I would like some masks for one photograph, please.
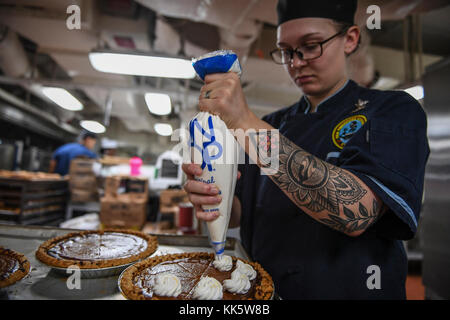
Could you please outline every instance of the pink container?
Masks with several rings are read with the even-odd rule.
[[[139,176],[140,174],[140,169],[142,165],[142,160],[138,157],[132,157],[129,162],[131,171],[130,174],[132,176]]]

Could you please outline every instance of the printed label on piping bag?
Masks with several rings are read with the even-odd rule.
[[[213,221],[207,222],[211,243],[215,251],[216,255],[220,257],[224,251],[226,238],[237,177],[238,158],[238,146],[233,135],[231,134],[226,125],[218,116],[212,115],[206,112],[200,112],[189,122],[189,129],[191,153],[191,160],[195,163],[199,164],[203,170],[201,176],[195,176],[195,180],[214,185],[219,189],[219,193],[222,198],[221,204],[215,205],[204,205],[202,207],[205,212],[219,212],[219,217]],[[240,65],[236,54],[230,51],[216,51],[203,56],[193,61],[193,65],[199,77],[203,80],[207,74],[216,73],[232,72],[241,73]]]
[[[222,198],[221,204],[215,205],[204,205],[203,210],[210,213],[215,212],[219,212],[219,217],[213,221],[207,223],[210,236],[212,242],[217,244],[225,241],[234,193],[237,176],[237,166],[238,146],[233,135],[230,133],[225,124],[218,116],[212,115],[206,112],[200,112],[196,117],[191,120],[189,125],[191,154],[191,158],[194,163],[200,164],[202,171],[201,176],[195,176],[195,180],[210,184],[214,184],[219,190],[219,194]]]

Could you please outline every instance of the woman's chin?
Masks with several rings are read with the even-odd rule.
[[[320,87],[317,83],[303,83],[305,84],[297,85],[302,91],[305,95],[311,95],[313,96],[318,94],[321,92]]]

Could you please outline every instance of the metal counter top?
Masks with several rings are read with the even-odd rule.
[[[70,289],[67,283],[71,274],[64,275],[37,260],[35,256],[36,250],[45,240],[79,230],[48,227],[5,225],[0,223],[0,245],[18,252],[26,256],[31,266],[29,274],[21,280],[11,286],[0,289],[0,299],[14,300],[18,299],[35,300],[48,299],[71,300],[90,299],[125,300],[118,288],[118,275],[101,278],[88,279],[82,278],[80,282],[80,289]],[[209,245],[208,236],[182,235],[166,235],[154,234],[158,239],[158,250],[151,256],[174,253],[202,251],[214,252]],[[247,254],[237,239],[228,238],[225,250],[225,254],[250,260]]]

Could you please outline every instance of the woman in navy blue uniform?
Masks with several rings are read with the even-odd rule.
[[[242,243],[252,259],[259,262],[273,277],[276,292],[284,299],[405,299],[405,285],[407,273],[407,258],[402,241],[413,238],[417,230],[422,199],[425,166],[429,153],[426,116],[419,103],[409,95],[401,91],[381,91],[364,88],[349,79],[346,70],[347,57],[357,49],[361,30],[353,24],[357,1],[341,0],[300,1],[281,0],[277,7],[279,20],[277,32],[277,48],[270,53],[275,63],[283,64],[292,79],[304,93],[299,102],[259,119],[248,108],[238,77],[233,73],[207,75],[199,100],[200,109],[220,115],[230,129],[279,129],[278,139],[272,138],[265,131],[261,133],[254,148],[264,148],[271,144],[279,149],[279,169],[271,175],[263,175],[264,163],[239,165],[240,174],[233,205],[230,227],[240,225]],[[193,180],[193,175],[202,171],[198,165],[187,164],[182,167],[188,177],[185,187],[200,219],[211,220],[218,216],[202,211],[202,205],[221,202],[215,187]]]

